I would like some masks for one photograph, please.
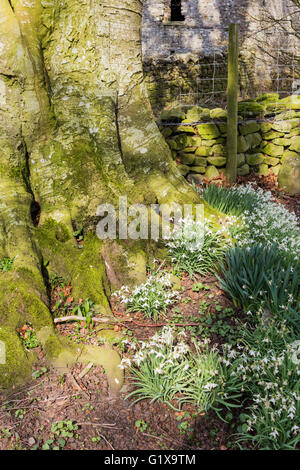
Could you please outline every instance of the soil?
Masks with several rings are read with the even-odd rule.
[[[42,349],[35,348],[39,359],[35,366],[36,376],[40,375],[24,387],[5,396],[0,394],[0,450],[9,449],[41,449],[44,445],[49,448],[115,450],[186,450],[215,449],[224,450],[232,448],[236,431],[236,419],[242,409],[238,410],[230,423],[226,423],[213,412],[206,413],[190,405],[184,405],[181,411],[174,410],[169,404],[154,402],[146,399],[134,404],[132,399],[126,398],[131,389],[130,377],[125,374],[125,383],[119,396],[110,396],[106,376],[101,367],[93,367],[81,379],[79,375],[86,366],[77,363],[66,373],[48,366],[45,362]],[[188,335],[199,333],[199,324],[205,325],[207,320],[213,316],[213,322],[207,325],[206,332],[217,323],[219,312],[229,308],[235,313],[226,319],[227,324],[234,329],[243,316],[242,312],[236,309],[224,292],[219,289],[217,280],[214,276],[198,277],[192,280],[185,274],[181,279],[180,300],[154,324],[151,320],[143,318],[140,313],[127,315],[115,296],[112,301],[112,308],[117,322],[114,330],[128,337],[133,337],[144,341],[158,331],[161,326],[170,322],[184,328]],[[88,343],[99,344],[97,333],[99,325],[92,325],[88,329],[85,323],[57,323],[59,333],[68,337],[79,345]],[[275,176],[256,178],[251,178],[258,186],[271,190],[277,201],[296,213],[300,221],[300,197],[290,197],[280,192]],[[57,282],[52,291],[52,311],[58,310],[61,316],[68,313],[74,305],[70,284]],[[57,435],[51,428],[54,422],[70,421],[72,428],[68,437]],[[225,339],[216,328],[210,336],[214,344],[220,345]],[[203,286],[199,291],[193,290],[193,285],[201,282]],[[239,183],[245,185],[249,178],[240,178]],[[120,351],[120,345],[116,344],[115,348]],[[204,309],[203,302],[207,304]]]
[[[80,380],[79,375],[85,366],[80,364],[75,365],[66,375],[57,369],[51,369],[44,363],[42,350],[35,348],[41,358],[35,368],[38,372],[47,366],[47,371],[24,388],[6,397],[0,395],[0,449],[22,449],[41,448],[50,439],[54,439],[52,447],[59,444],[51,429],[53,422],[71,420],[79,429],[74,431],[74,436],[67,439],[64,449],[135,450],[157,450],[226,449],[230,438],[230,427],[213,413],[204,413],[187,404],[179,411],[174,410],[167,404],[143,400],[135,404],[126,397],[131,389],[129,376],[125,374],[125,383],[118,397],[110,396],[106,376],[101,367],[94,367]],[[115,297],[113,307],[116,313],[115,317],[121,319],[118,328],[126,335],[133,336],[139,340],[147,340],[167,321],[175,318],[176,324],[185,324],[192,331],[197,328],[195,319],[199,313],[199,306],[205,297],[209,304],[208,313],[214,311],[215,299],[223,308],[232,307],[231,301],[217,288],[217,280],[213,276],[199,277],[193,281],[186,275],[181,280],[182,290],[180,294],[181,299],[155,324],[148,320],[144,320],[140,313],[132,314],[129,318]],[[57,325],[59,332],[63,335],[85,344],[97,344],[97,337],[95,329],[89,330],[82,325],[69,323]],[[199,281],[211,289],[193,293],[192,286]],[[222,343],[222,338],[215,336],[214,342]],[[187,423],[182,431],[179,426],[182,422]],[[145,429],[138,425],[138,421],[144,423]]]

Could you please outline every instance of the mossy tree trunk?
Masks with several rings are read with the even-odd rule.
[[[0,339],[7,344],[7,364],[1,367],[0,384],[6,386],[27,376],[30,369],[30,359],[21,346],[15,329],[27,321],[32,323],[46,352],[54,356],[60,353],[60,343],[54,333],[47,292],[47,273],[42,264],[49,261],[48,270],[71,278],[74,297],[88,297],[102,306],[103,312],[110,313],[107,297],[110,290],[109,276],[104,261],[111,273],[115,269],[116,275],[134,272],[127,263],[144,260],[144,253],[139,244],[128,246],[124,243],[103,250],[103,244],[95,235],[96,207],[103,202],[117,205],[119,195],[127,195],[130,202],[151,203],[196,201],[196,195],[178,173],[154,120],[143,82],[140,35],[142,2],[137,0],[0,0],[0,259],[7,256],[15,259],[13,272],[0,273]],[[84,248],[79,250],[72,235],[74,227],[84,226],[85,238]],[[40,207],[40,224],[35,228],[31,215],[31,208]],[[117,265],[123,259],[123,264],[118,271]]]

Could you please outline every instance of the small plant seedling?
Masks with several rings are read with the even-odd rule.
[[[133,336],[133,332],[131,330],[127,329],[123,329],[122,331],[123,335],[131,337]]]
[[[72,315],[77,315],[82,317],[86,320],[86,324],[88,328],[92,323],[92,318],[95,314],[99,313],[97,305],[95,305],[92,301],[87,298],[85,301],[80,304],[75,306],[72,311]]]
[[[65,382],[65,374],[61,374],[58,381],[59,385],[63,386]]]
[[[32,374],[32,377],[34,380],[40,377],[46,373],[47,373],[48,369],[45,367],[43,367],[43,368],[39,370],[35,370]]]
[[[19,410],[15,410],[15,417],[21,419],[23,419],[27,411],[23,409],[17,409]]]
[[[194,292],[198,292],[204,290],[210,290],[211,288],[212,287],[206,284],[204,284],[200,282],[199,283],[195,283],[192,288],[193,293]]]
[[[225,419],[226,422],[229,423],[233,420],[233,417],[232,412],[231,414],[230,412],[226,414]]]
[[[6,257],[0,260],[0,271],[5,272],[11,271],[13,268],[14,258],[12,258]]]
[[[34,331],[32,330],[28,330],[26,334],[26,337],[24,341],[24,345],[26,349],[33,349],[38,347],[39,345],[39,343],[36,335]]]
[[[144,432],[148,429],[149,425],[149,424],[142,420],[138,420],[135,422],[135,426],[140,432]]]
[[[17,331],[23,343],[25,348],[29,350],[35,348],[39,346],[39,343],[36,335],[31,325],[30,324],[26,324],[21,327],[22,328],[17,328]]]
[[[178,314],[172,315],[172,319],[169,322],[171,326],[174,323],[180,323],[184,321],[184,315],[180,313],[181,314]]]
[[[65,447],[66,442],[64,439],[60,438],[58,440],[58,444],[60,445],[55,445],[55,441],[53,439],[49,439],[43,444],[42,449],[43,450],[59,450]]]
[[[175,308],[174,307],[173,312],[177,314],[181,314],[181,309],[179,308]]]
[[[205,314],[207,311],[210,305],[209,303],[203,300],[200,304],[199,307],[199,313],[201,314]]]
[[[58,287],[63,288],[69,285],[70,285],[69,281],[63,277],[53,273],[51,273],[50,276],[50,282],[52,289],[54,289]]]
[[[191,434],[193,430],[190,425],[188,421],[183,421],[183,416],[178,416],[177,419],[179,422],[177,426],[180,432],[180,434]]]
[[[87,404],[86,403],[82,409],[82,411],[87,411],[85,410],[92,411],[94,410],[94,406],[88,403]]]
[[[64,438],[69,438],[76,437],[75,433],[78,429],[78,425],[74,424],[71,420],[64,420],[57,422],[57,421],[52,424],[51,428],[51,432],[56,436]]]
[[[7,428],[1,428],[0,431],[0,438],[10,438],[12,435],[11,431]]]
[[[83,237],[83,229],[82,225],[79,229],[73,232],[73,236],[78,239],[82,239]]]

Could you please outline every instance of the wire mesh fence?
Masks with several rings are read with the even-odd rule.
[[[186,110],[198,106],[212,108],[226,105],[227,73],[227,56],[218,50],[212,52],[211,56],[199,58],[197,62],[185,63],[179,63],[175,61],[164,62],[162,61],[155,65],[155,73],[151,74],[146,65],[145,69],[146,75],[146,82],[150,98],[154,112],[158,116],[162,109],[169,108],[179,107]]]
[[[280,39],[266,50],[257,49],[246,56],[241,52],[239,56],[238,119],[234,124],[234,133],[236,137],[234,143],[235,169],[238,176],[246,176],[252,173],[259,175],[279,175],[284,163],[288,159],[297,159],[300,152],[300,57],[298,36],[287,34],[284,41]],[[161,80],[156,86],[154,97],[157,101],[157,121],[180,172],[189,181],[199,184],[203,181],[220,178],[222,174],[228,175],[228,163],[230,159],[230,141],[228,137],[233,135],[232,129],[228,131],[230,108],[227,101],[228,71],[228,60],[227,55],[214,50],[209,59],[198,63],[192,69],[190,79],[180,81],[177,76],[176,86],[172,80],[172,68],[168,65],[169,80]],[[179,74],[178,67],[174,73]]]
[[[284,111],[285,113],[284,119],[287,119],[287,112],[292,118],[294,109],[292,99],[288,110],[288,100],[283,104],[281,100],[291,95],[296,96],[300,94],[300,30],[292,33],[286,33],[284,41],[280,35],[277,45],[266,50],[255,50],[246,61],[242,53],[239,58],[239,120],[268,120]],[[203,122],[203,109],[221,108],[226,109],[227,97],[227,54],[216,50],[211,53],[209,58],[200,58],[196,63],[192,64],[162,63],[157,65],[155,77],[148,74],[146,69],[146,80],[152,105],[159,122],[162,109],[178,108],[189,114],[189,118],[197,122]],[[247,101],[258,99],[256,107],[247,105]],[[172,125],[172,121],[168,122],[164,120],[161,125]]]

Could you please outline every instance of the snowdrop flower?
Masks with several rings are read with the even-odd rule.
[[[274,438],[275,440],[276,438],[279,434],[277,430],[274,428],[272,428],[272,432],[270,433],[270,437]]]
[[[203,389],[204,387],[204,389],[209,391],[219,386],[217,385],[219,384],[211,383],[206,383],[208,384],[204,385]]]

